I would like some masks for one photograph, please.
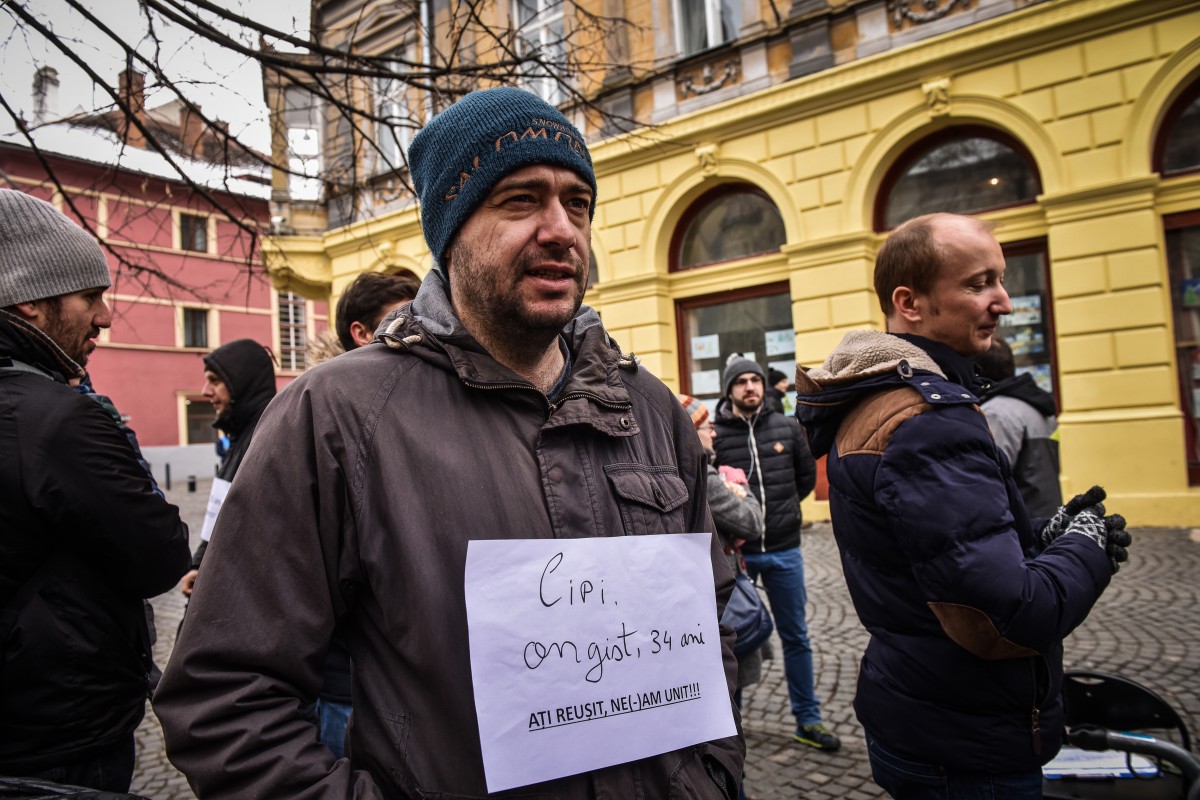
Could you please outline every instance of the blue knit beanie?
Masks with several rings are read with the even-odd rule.
[[[414,187],[420,199],[422,231],[435,261],[435,266],[445,278],[444,255],[455,234],[503,177],[527,166],[541,164],[563,167],[576,173],[592,188],[593,200],[589,214],[594,215],[596,182],[591,159],[582,135],[559,110],[533,94],[516,88],[502,87],[471,92],[436,116],[413,139],[408,156]]]

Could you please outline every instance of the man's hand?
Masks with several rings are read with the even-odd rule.
[[[1103,506],[1099,505],[1080,512],[1071,519],[1065,534],[1077,534],[1084,535],[1096,542],[1105,552],[1109,559],[1114,575],[1119,569],[1119,564],[1128,559],[1127,547],[1131,544],[1132,538],[1126,529],[1126,521],[1120,514],[1103,516]]]
[[[192,593],[195,581],[198,575],[198,570],[192,569],[184,575],[181,581],[181,591],[186,597],[190,597]]]
[[[1043,549],[1049,545],[1052,541],[1066,532],[1073,518],[1083,510],[1099,506],[1099,516],[1103,516],[1104,511],[1102,503],[1106,498],[1106,491],[1101,486],[1094,486],[1086,492],[1078,495],[1056,511],[1040,532],[1039,537]]]

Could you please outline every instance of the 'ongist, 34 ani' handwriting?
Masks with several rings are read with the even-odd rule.
[[[657,655],[670,652],[676,647],[683,648],[706,645],[702,631],[679,634],[677,642],[668,630],[653,629],[640,637],[637,629],[629,630],[626,623],[622,621],[619,633],[601,643],[594,641],[587,643],[581,651],[581,646],[570,640],[551,642],[530,641],[525,646],[523,655],[525,666],[531,670],[538,669],[548,659],[569,660],[576,664],[584,664],[584,654],[589,668],[584,676],[589,683],[597,683],[602,680],[606,663]]]

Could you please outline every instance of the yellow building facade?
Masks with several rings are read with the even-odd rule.
[[[886,235],[888,203],[914,174],[914,153],[943,152],[927,145],[977,135],[1021,155],[1034,186],[1025,199],[977,215],[992,222],[1009,258],[1029,257],[1040,287],[1019,310],[1033,333],[1023,345],[1046,355],[1035,367],[1059,400],[1063,494],[1071,495],[1099,482],[1132,525],[1200,525],[1190,365],[1182,363],[1192,333],[1181,330],[1177,295],[1185,280],[1172,272],[1172,237],[1200,211],[1200,171],[1163,175],[1161,150],[1200,81],[1200,4],[1180,0],[1063,0],[1034,4],[776,83],[591,145],[599,186],[593,246],[598,278],[584,301],[598,310],[615,340],[673,388],[701,395],[710,390],[715,356],[725,355],[707,324],[762,313],[766,302],[783,303],[783,322],[767,323],[760,363],[818,365],[848,330],[884,326],[872,282],[874,256]],[[363,270],[405,268],[423,277],[431,267],[415,208],[409,207],[317,235],[280,237],[269,244],[268,261],[276,286],[335,301],[347,284]],[[718,225],[706,231],[703,210],[726,191],[753,195],[779,213],[763,230],[777,231],[768,251],[693,266],[685,262],[690,247],[724,248]],[[817,496],[804,501],[809,518],[828,518],[827,504]]]

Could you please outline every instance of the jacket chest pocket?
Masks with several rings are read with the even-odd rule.
[[[626,535],[636,535],[686,532],[688,490],[673,466],[650,466],[639,464],[611,464],[604,467],[604,471],[613,490]]]

